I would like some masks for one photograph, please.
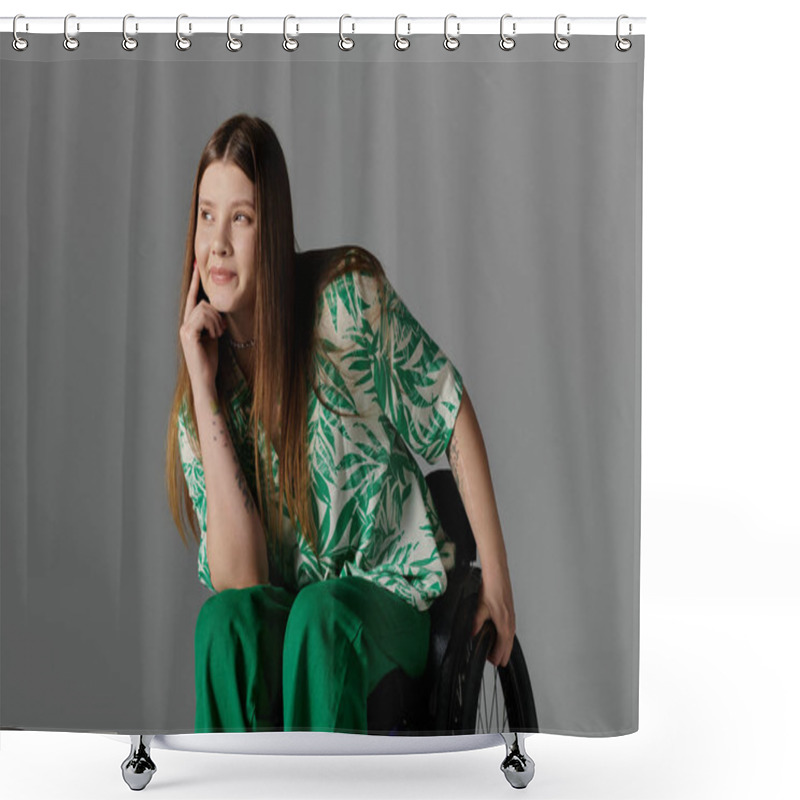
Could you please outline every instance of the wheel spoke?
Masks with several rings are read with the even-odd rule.
[[[486,659],[478,699],[476,722],[476,733],[490,733],[508,731],[509,727],[507,707],[502,689],[502,683],[499,678],[499,669]],[[491,685],[491,698],[489,695]]]

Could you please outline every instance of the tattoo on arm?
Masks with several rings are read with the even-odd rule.
[[[456,484],[460,493],[461,489],[461,483],[459,471],[460,467],[459,450],[459,444],[454,430],[447,448],[447,455]]]
[[[245,505],[245,509],[249,512],[255,509],[255,505],[246,480],[240,465],[237,459],[236,464],[236,474],[235,478],[238,487],[242,493]],[[220,422],[220,429],[219,436],[224,447],[228,448],[228,434],[227,427],[224,422]],[[212,400],[211,405],[212,413],[216,416],[212,421],[212,425],[216,428],[217,424],[217,417],[220,416],[220,408],[216,400]],[[215,434],[212,439],[217,442],[217,435]],[[235,453],[234,458],[236,459]]]
[[[222,445],[227,448],[228,444],[227,428],[224,423],[220,423],[220,437],[222,441]],[[212,410],[215,416],[219,416],[219,407],[214,400],[212,402]],[[215,417],[212,421],[212,426],[216,429],[217,423]],[[217,442],[217,437],[215,434],[212,439]]]
[[[247,483],[240,466],[237,466],[236,482],[243,494],[245,503],[245,507],[248,512],[254,510],[254,503]]]

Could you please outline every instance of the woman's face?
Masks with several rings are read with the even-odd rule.
[[[224,313],[252,310],[255,297],[255,255],[257,228],[254,185],[238,166],[214,161],[205,170],[199,188],[198,215],[194,246],[202,284],[212,306]]]

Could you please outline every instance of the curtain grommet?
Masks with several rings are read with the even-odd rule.
[[[128,35],[126,30],[127,20],[130,18],[135,18],[133,14],[126,14],[123,19],[122,26],[122,32],[123,38],[121,44],[123,49],[130,52],[136,49],[139,43],[137,39]],[[135,28],[138,30],[138,23]]]
[[[296,19],[296,17],[292,15],[286,15],[284,18],[284,28],[283,32],[284,38],[282,45],[284,49],[289,52],[294,52],[299,46],[299,38],[288,34],[287,25],[289,19]],[[299,32],[299,24],[296,24],[296,32]]]
[[[407,50],[410,46],[410,39],[400,36],[399,31],[399,21],[402,17],[407,19],[407,15],[401,14],[395,18],[395,36],[394,47],[399,51]],[[407,36],[410,36],[411,31],[410,27],[410,23],[407,23]]]
[[[29,42],[25,39],[19,36],[17,32],[17,20],[21,18],[25,18],[25,16],[21,14],[17,14],[14,18],[12,27],[13,37],[12,45],[15,50],[19,52],[24,51],[28,46]]]
[[[69,51],[74,51],[79,47],[79,43],[78,39],[69,35],[68,30],[68,20],[77,16],[72,13],[65,15],[64,22],[64,36],[63,47]],[[80,30],[78,22],[76,30]]]
[[[566,51],[570,45],[569,39],[558,33],[558,23],[559,19],[565,18],[568,16],[564,14],[560,14],[555,17],[554,28],[555,39],[553,44],[554,48],[560,52]],[[569,22],[567,24],[567,36],[570,35],[571,26]]]
[[[176,48],[182,51],[188,50],[191,45],[191,40],[188,38],[183,36],[180,31],[180,19],[188,17],[188,14],[179,14],[176,20],[176,36],[177,36],[175,44]],[[191,22],[188,29],[191,31]]]
[[[503,14],[500,20],[500,39],[499,46],[503,51],[508,51],[514,48],[516,44],[516,40],[513,38],[513,34],[516,34],[516,26],[515,22],[512,22],[512,35],[505,34],[503,28],[505,19],[512,17],[512,14]]]
[[[444,24],[444,33],[445,37],[443,43],[444,48],[449,51],[455,51],[460,45],[460,41],[458,37],[460,33],[460,22],[457,22],[456,29],[456,35],[454,36],[448,33],[447,27],[449,19],[453,18],[457,18],[457,14],[449,14],[445,17]]]
[[[343,31],[343,22],[345,18],[352,18],[350,14],[345,14],[340,17],[339,24],[339,39],[338,46],[343,51],[349,51],[353,49],[355,43],[353,39],[344,36]],[[355,32],[355,25],[353,22],[351,34]]]
[[[227,35],[228,39],[226,43],[227,49],[232,52],[237,52],[242,49],[243,44],[242,40],[235,37],[231,34],[231,20],[240,18],[236,15],[231,15],[228,17],[227,28]]]
[[[621,36],[620,31],[620,23],[622,19],[629,19],[628,15],[624,15],[617,16],[616,27],[616,39],[615,46],[618,51],[622,52],[626,52],[630,50],[632,46],[631,40]],[[628,35],[631,35],[632,31],[632,25],[628,22]]]

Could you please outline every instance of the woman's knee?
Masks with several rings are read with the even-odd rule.
[[[339,578],[312,583],[303,588],[298,594],[291,609],[287,625],[287,640],[298,640],[314,634],[326,636],[335,630],[340,632],[353,634],[360,625],[360,621],[352,588],[345,580]]]
[[[292,607],[289,617],[289,625],[296,623],[301,620],[315,619],[320,614],[326,614],[335,603],[330,587],[335,581],[331,580],[314,582],[302,588],[298,594]]]
[[[208,598],[201,607],[196,621],[195,632],[195,640],[196,644],[223,636],[227,633],[232,633],[238,630],[247,629],[249,620],[253,618],[255,605],[252,593],[260,587],[250,587],[243,589],[227,589]]]

